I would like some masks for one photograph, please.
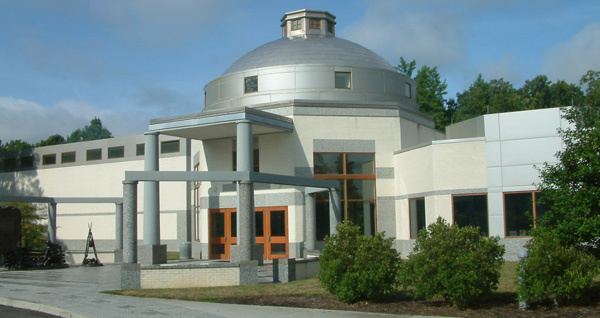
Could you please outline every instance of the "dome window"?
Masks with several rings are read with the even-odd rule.
[[[293,19],[295,20],[291,20],[291,31],[303,30],[302,23],[302,19]]]
[[[342,89],[350,89],[351,87],[351,72],[335,72],[335,88]]]
[[[255,76],[244,77],[244,92],[245,94],[257,92],[258,90],[258,78],[259,77]]]
[[[309,19],[309,29],[321,29],[321,20],[319,19],[318,19],[313,18]]]

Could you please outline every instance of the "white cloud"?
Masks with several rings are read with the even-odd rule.
[[[484,78],[488,80],[501,78],[512,83],[513,85],[517,85],[519,83],[523,80],[523,74],[520,73],[516,66],[514,58],[510,55],[506,55],[496,60],[492,60],[484,61],[478,68],[478,73],[482,74]]]
[[[400,56],[410,59],[416,59],[418,63],[442,67],[456,62],[464,55],[465,47],[461,20],[458,14],[452,10],[408,10],[405,3],[396,1],[386,2],[370,2],[363,18],[356,23],[343,30],[342,35],[371,49],[381,55],[394,65],[398,64]]]
[[[559,44],[550,49],[546,54],[543,65],[543,73],[546,73],[552,79],[563,79],[577,84],[581,76],[591,69],[596,70],[600,70],[600,23],[591,23],[584,28],[567,41]]]
[[[87,125],[93,117],[99,117],[105,126],[115,135],[123,135],[144,132],[151,116],[138,111],[117,112],[101,109],[81,101],[69,100],[62,101],[53,106],[48,107],[32,101],[10,97],[0,97],[0,139],[4,142],[14,139],[21,139],[31,143],[35,143],[53,134],[60,134],[64,136],[76,129]]]

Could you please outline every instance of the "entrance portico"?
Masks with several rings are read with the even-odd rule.
[[[254,250],[256,242],[255,223],[254,182],[320,188],[325,191],[337,187],[337,183],[319,181],[312,179],[281,175],[266,174],[253,172],[253,139],[255,135],[279,133],[288,133],[293,131],[293,124],[290,118],[246,107],[220,111],[206,112],[179,117],[152,120],[147,133],[148,138],[157,138],[158,134],[162,134],[197,140],[236,138],[235,154],[236,160],[235,170],[239,174],[229,175],[233,172],[221,171],[208,172],[209,179],[190,178],[198,173],[190,171],[188,163],[188,172],[187,177],[176,181],[234,181],[236,185],[237,198],[236,211],[237,235],[236,239],[237,243],[235,260],[242,262],[263,257],[261,252]],[[159,219],[151,210],[147,210],[145,205],[144,210],[144,243],[160,244],[160,237],[156,240],[160,228]],[[154,208],[153,203],[158,202],[158,186],[144,186],[144,203],[149,202],[149,207]],[[141,181],[151,184],[158,181],[175,181],[166,179],[146,178],[152,174],[145,174],[144,178],[128,181]],[[333,227],[339,220],[339,203],[332,205]],[[158,147],[152,147],[152,141],[147,143],[146,154],[150,161],[154,156],[147,151],[152,151],[158,154]],[[158,170],[158,165],[145,165],[145,172],[158,172],[158,175],[167,176]],[[142,264],[157,264],[155,257],[148,260],[139,259]],[[191,226],[190,218],[186,218],[185,227],[188,231]],[[331,190],[334,201],[336,197],[335,190]],[[314,247],[314,243],[307,242],[308,247]],[[221,176],[214,180],[215,174]],[[314,233],[314,229],[305,231]],[[154,206],[159,207],[159,203]]]

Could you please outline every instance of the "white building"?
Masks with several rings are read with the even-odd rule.
[[[201,259],[230,259],[238,241],[237,224],[252,224],[252,219],[240,219],[237,209],[248,208],[255,211],[253,236],[263,251],[262,258],[301,258],[314,251],[339,219],[348,219],[360,225],[367,236],[379,230],[396,239],[396,248],[406,255],[411,250],[416,232],[440,216],[453,223],[479,225],[484,235],[500,236],[507,249],[506,259],[515,259],[542,209],[536,206],[535,184],[538,180],[536,165],[555,160],[554,154],[563,146],[556,130],[564,125],[559,108],[486,115],[449,126],[445,133],[436,130],[431,119],[418,111],[415,99],[415,82],[400,73],[373,52],[355,43],[335,37],[335,17],[327,12],[300,10],[285,14],[281,21],[282,38],[261,46],[240,58],[222,76],[205,85],[205,108],[201,113],[152,120],[145,135],[140,135],[36,148],[31,156],[5,157],[0,175],[0,200],[13,200],[17,196],[31,201],[56,202],[56,236],[72,253],[74,262],[80,260],[76,253],[84,249],[88,223],[92,223],[97,246],[110,254],[115,248],[115,202],[120,203],[126,171],[202,171],[216,174],[228,171],[259,172],[249,188],[243,188],[244,181],[160,182],[160,190],[153,190],[153,182],[146,182],[138,198],[138,238],[142,246],[140,258],[150,263],[161,262],[164,249],[182,252]],[[339,184],[337,193],[296,185],[309,179],[334,180]],[[337,195],[342,209],[330,213],[330,197]],[[153,164],[153,149],[161,151],[158,167]],[[246,202],[240,193],[248,190],[254,202]]]

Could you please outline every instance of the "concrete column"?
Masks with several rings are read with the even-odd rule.
[[[48,241],[52,243],[57,243],[56,232],[56,215],[57,203],[48,203],[48,223],[47,227],[48,237]]]
[[[115,249],[118,250],[122,250],[123,248],[123,203],[116,203],[115,206]]]
[[[337,225],[341,222],[342,218],[342,214],[341,203],[339,193],[337,189],[331,188],[329,191],[329,205],[330,215],[329,213],[330,219],[330,234],[337,234],[337,228],[336,230]]]
[[[255,244],[254,209],[254,194],[253,183],[248,181],[241,181],[238,185],[238,230],[237,234],[238,246],[238,261],[243,262],[252,260],[252,251]],[[236,149],[237,171],[253,171],[253,145],[252,126],[249,121],[242,121],[237,123],[237,142]]]
[[[137,263],[137,189],[138,181],[123,181],[123,263],[128,264],[133,264]]]
[[[190,259],[192,254],[192,227],[192,202],[193,182],[186,182],[186,209],[185,213],[184,226],[183,230],[184,238],[183,242],[180,242],[179,251],[180,259]],[[186,166],[186,171],[192,171],[191,143],[191,139],[187,138],[185,144]]]
[[[144,245],[160,245],[160,230],[159,199],[159,183],[155,181],[146,181],[144,184],[144,207],[143,212],[144,216],[143,220],[144,226]],[[159,171],[159,148],[158,133],[145,133],[146,137],[144,159],[144,171]]]
[[[316,235],[317,231],[316,226],[316,205],[315,198],[313,195],[306,193],[304,197],[305,199],[305,238],[304,242],[306,250],[311,251],[316,250]]]

